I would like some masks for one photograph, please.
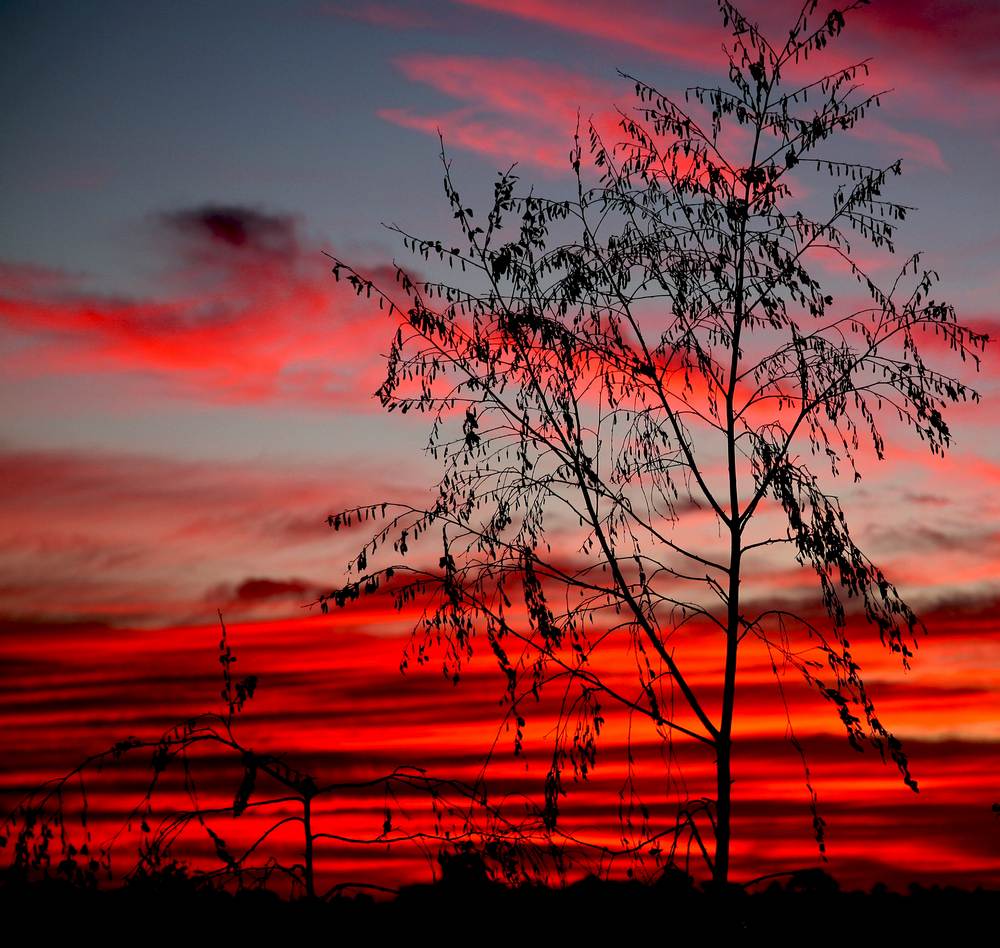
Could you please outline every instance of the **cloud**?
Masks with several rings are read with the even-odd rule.
[[[276,462],[184,461],[147,456],[63,451],[0,451],[0,481],[7,486],[0,501],[0,611],[9,615],[150,624],[211,615],[223,606],[241,615],[297,612],[316,584],[301,576],[333,583],[354,551],[355,535],[332,532],[323,520],[330,512],[382,497],[420,499],[413,485],[398,485],[378,458],[354,458],[328,464],[296,464],[293,469]]]
[[[372,636],[346,624],[347,611],[337,615],[228,625],[240,673],[260,676],[259,689],[237,726],[240,735],[260,753],[281,753],[325,782],[364,780],[402,765],[423,766],[432,776],[475,780],[492,746],[494,759],[487,772],[491,799],[520,808],[522,795],[539,802],[550,755],[548,731],[556,694],[528,708],[526,757],[513,758],[497,698],[503,686],[488,653],[455,688],[433,667],[399,675],[398,662],[405,638]],[[150,738],[174,722],[218,706],[217,623],[141,630],[6,622],[0,625],[0,747],[6,765],[1,790],[67,770],[84,753],[99,750],[129,733]],[[816,699],[806,708],[789,695],[828,830],[829,868],[846,885],[923,880],[997,883],[996,864],[984,827],[1000,762],[1000,743],[990,738],[906,739],[904,746],[922,791],[912,795],[876,755],[851,752],[829,707]],[[752,683],[741,694],[737,721],[749,723],[734,742],[735,870],[748,875],[817,861],[801,762],[787,740],[785,718],[777,697]],[[586,838],[614,832],[627,763],[654,819],[668,825],[677,812],[663,798],[681,778],[687,799],[714,793],[711,751],[677,740],[666,779],[660,739],[608,706],[596,764],[587,782],[568,783],[562,811],[564,829],[578,829]],[[974,664],[970,657],[964,685],[942,676],[889,694],[893,729],[919,728],[928,715],[953,716],[960,729],[990,720],[990,686],[973,686]],[[148,754],[111,769],[108,781],[91,786],[90,811],[96,834],[106,835],[142,794],[148,774]],[[329,809],[317,808],[324,832],[353,824],[377,834],[384,815],[386,793],[378,787],[359,788]],[[221,757],[194,757],[194,768],[204,800],[232,801],[234,773]],[[366,854],[340,845],[321,849],[324,871],[356,878]],[[378,871],[418,880],[426,870],[420,853],[400,847],[398,862]],[[183,786],[167,774],[160,805],[184,805]],[[229,820],[225,837],[231,845],[260,827]],[[978,634],[981,642],[996,638],[996,612]],[[429,814],[414,800],[403,808],[417,821]],[[813,730],[814,704],[828,726]]]
[[[861,139],[879,144],[886,155],[897,153],[910,161],[940,171],[947,172],[949,168],[936,141],[928,136],[911,131],[903,131],[893,127],[883,120],[869,116],[855,126],[852,133]]]
[[[270,256],[291,258],[299,252],[295,221],[292,217],[272,215],[247,207],[206,205],[200,207],[165,213],[160,217],[165,226],[195,241],[207,240],[231,248],[240,248]]]
[[[237,621],[283,617],[293,614],[316,600],[326,590],[317,583],[299,579],[280,580],[263,577],[251,577],[236,583],[221,583],[210,588],[204,595],[204,603],[210,609],[221,610],[225,616]],[[312,540],[317,540],[314,522]]]
[[[0,260],[0,296],[28,296],[36,294],[59,294],[71,291],[79,279],[60,270],[32,264],[16,264]]]
[[[894,55],[918,68],[925,69],[931,61],[938,68],[966,76],[976,84],[1000,82],[1000,54],[995,40],[1000,31],[1000,8],[993,4],[984,4],[976,0],[950,0],[946,5],[934,0],[882,0],[863,12],[863,29],[875,30],[886,55]]]
[[[398,58],[394,63],[409,80],[423,83],[464,104],[455,109],[420,115],[404,107],[381,108],[376,114],[393,124],[443,138],[446,149],[457,146],[492,158],[506,166],[515,162],[526,164],[551,175],[571,172],[570,150],[578,127],[583,153],[588,154],[591,125],[609,151],[630,138],[620,126],[624,116],[615,107],[616,101],[623,100],[623,112],[633,118],[634,96],[632,84],[606,82],[564,67],[521,58],[506,59],[450,54],[411,54]],[[680,154],[673,159],[681,171],[690,166],[691,159]],[[737,141],[746,134],[736,128],[728,140]]]
[[[666,59],[674,59],[702,68],[718,69],[726,64],[721,45],[725,35],[714,22],[704,22],[673,15],[664,16],[662,5],[645,2],[623,5],[600,0],[458,0],[459,3],[595,39],[603,43],[614,43],[632,46]]]
[[[235,595],[238,600],[254,602],[264,599],[285,598],[290,596],[300,598],[310,590],[310,586],[301,580],[279,581],[263,578],[252,578],[244,581],[236,588]]]
[[[946,10],[932,0],[909,5],[902,0],[895,0],[850,14],[847,28],[821,57],[787,67],[785,74],[786,89],[800,77],[812,82],[820,70],[832,70],[867,58],[869,74],[859,94],[891,91],[884,118],[867,117],[857,125],[854,134],[873,143],[888,162],[898,157],[943,173],[951,167],[941,148],[953,138],[927,131],[927,120],[975,129],[985,121],[995,124],[1000,78],[995,43],[997,12],[971,0],[960,0]],[[606,46],[625,46],[651,57],[722,77],[727,67],[722,47],[733,40],[714,7],[664,10],[661,4],[642,3],[625,6],[602,0],[456,0],[461,6],[536,25]],[[538,165],[566,170],[559,148],[537,154],[529,141],[519,141],[506,123],[460,112],[418,116],[402,108],[384,112],[382,116],[407,127],[433,132],[438,126],[450,132],[456,143],[476,151],[488,152],[491,138],[499,142],[494,153],[511,159],[515,150]],[[765,32],[780,38],[794,10],[776,16],[772,6],[751,4],[743,10],[751,18],[763,18]],[[611,96],[590,97],[581,93],[579,102],[588,108],[604,107],[612,101]],[[642,76],[648,72],[641,62],[634,67]],[[501,67],[498,85],[507,80]],[[559,129],[561,142],[567,133]]]
[[[595,105],[605,110],[599,120],[603,126],[613,125],[615,120],[609,108],[623,87],[603,82],[565,68],[519,58],[503,59],[465,55],[411,54],[396,59],[395,64],[408,80],[423,83],[467,105],[431,115],[417,115],[404,108],[388,108],[378,111],[380,117],[395,124],[434,135],[440,128],[447,146],[457,146],[508,162],[521,161],[549,171],[569,171],[569,154],[580,108],[582,129],[586,129],[589,108]]]
[[[870,531],[875,543],[893,550],[905,549],[919,556],[930,554],[946,555],[953,554],[969,554],[978,559],[985,557],[992,561],[1000,559],[1000,530],[983,528],[970,524],[962,526],[956,525],[954,529],[944,529],[917,522],[906,526],[884,525],[877,526]]]
[[[631,116],[636,105],[633,86],[625,81],[607,82],[561,66],[520,58],[495,58],[455,54],[407,54],[394,62],[409,81],[422,83],[464,104],[459,107],[423,115],[401,106],[378,109],[378,116],[396,125],[432,135],[442,134],[446,146],[459,147],[509,163],[517,160],[551,173],[570,173],[569,152],[578,117],[585,149],[590,120],[608,146],[628,138],[619,125],[622,117],[615,105]],[[949,170],[937,141],[922,132],[898,129],[882,119],[870,115],[856,125],[852,134],[875,145],[887,164],[898,156],[939,171]],[[728,125],[722,147],[740,155],[745,130]],[[691,105],[692,114],[698,117],[697,105]]]
[[[31,344],[14,348],[2,359],[5,370],[16,376],[103,376],[125,376],[148,379],[150,391],[218,403],[242,404],[291,403],[373,409],[377,404],[372,394],[382,379],[382,353],[396,325],[375,307],[333,280],[319,243],[305,238],[298,220],[245,207],[208,205],[163,213],[150,222],[163,247],[167,267],[160,291],[147,299],[132,299],[92,294],[72,275],[6,263],[0,270],[0,324],[21,335]]]
[[[936,0],[887,0],[855,12],[823,61],[832,69],[844,62],[873,57],[873,78],[896,90],[909,111],[951,123],[965,123],[996,113],[995,93],[1000,86],[1000,63],[995,38],[1000,28],[1000,13],[996,6],[972,0],[955,0],[944,6]],[[664,60],[678,62],[715,73],[726,66],[721,44],[731,40],[714,5],[689,5],[690,15],[649,2],[625,5],[607,0],[455,0],[462,5],[529,22],[605,44],[625,45]],[[760,19],[766,35],[778,36],[789,27],[798,8],[776,12],[774,4],[759,2],[740,7],[750,19]],[[826,14],[821,8],[814,17]]]

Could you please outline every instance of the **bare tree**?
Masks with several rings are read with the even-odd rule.
[[[423,268],[460,270],[465,285],[396,267],[396,287],[381,287],[337,257],[333,272],[399,319],[379,397],[387,409],[431,414],[430,451],[443,467],[435,501],[425,508],[383,503],[330,516],[333,528],[381,517],[379,528],[350,564],[348,582],[321,599],[324,608],[389,588],[399,609],[416,600],[425,607],[402,665],[442,649],[446,675],[456,677],[480,643],[490,648],[504,677],[515,752],[521,749],[526,710],[550,686],[561,688],[561,716],[544,791],[546,824],[555,827],[566,774],[585,777],[595,762],[605,706],[616,703],[668,741],[679,736],[715,756],[715,800],[681,802],[674,839],[689,832],[719,885],[730,878],[732,743],[738,656],[743,642],[756,641],[777,665],[791,666],[834,707],[855,750],[871,745],[916,790],[904,749],[878,717],[846,635],[850,616],[862,616],[907,667],[920,621],[883,572],[853,541],[840,501],[822,482],[820,467],[861,478],[856,462],[863,452],[885,457],[884,434],[910,428],[938,455],[951,444],[943,408],[978,396],[958,378],[924,360],[928,337],[977,366],[986,339],[958,323],[953,306],[932,297],[936,275],[914,253],[887,285],[868,274],[852,248],[858,239],[895,254],[896,229],[911,209],[882,195],[901,162],[882,167],[826,156],[827,142],[862,121],[884,93],[863,91],[868,62],[860,61],[790,85],[786,77],[836,39],[862,0],[825,12],[807,0],[784,40],[775,46],[727,0],[718,1],[728,41],[728,86],[688,88],[681,102],[630,76],[639,104],[619,117],[624,140],[609,144],[592,123],[571,147],[576,197],[552,200],[522,189],[513,168],[499,175],[487,213],[476,212],[458,193],[443,147],[444,184],[458,230],[457,246],[392,226]],[[768,587],[745,589],[755,557],[774,558],[782,550],[817,575],[825,614],[779,604]],[[717,652],[718,696],[698,690],[686,665],[679,629],[701,628]],[[824,217],[792,206],[792,170],[832,176],[832,204]],[[817,248],[840,258],[865,300],[834,299],[810,264]],[[601,669],[600,655],[624,640],[635,657],[634,687],[623,689]],[[585,182],[582,136],[588,144],[597,181]],[[430,562],[415,542],[424,535],[439,546]],[[696,528],[689,511],[708,512],[713,529]],[[822,851],[824,823],[814,808],[814,827]]]

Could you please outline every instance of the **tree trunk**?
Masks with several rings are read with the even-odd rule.
[[[306,795],[303,800],[304,855],[304,877],[306,896],[310,900],[315,899],[316,895],[314,869],[314,838],[312,829],[311,796]]]
[[[740,537],[738,529],[734,525],[730,574],[728,615],[726,639],[726,657],[723,688],[722,709],[717,745],[716,847],[713,880],[717,885],[724,886],[729,882],[731,826],[731,789],[732,785],[731,766],[732,730],[739,635],[739,596],[741,560]]]
[[[717,753],[717,777],[716,838],[715,857],[713,871],[713,881],[720,889],[728,884],[731,831],[731,768],[730,745],[728,738],[724,743],[720,737]]]

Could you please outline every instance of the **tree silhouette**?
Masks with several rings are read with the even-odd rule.
[[[826,156],[826,142],[863,120],[884,93],[862,91],[868,60],[790,83],[839,34],[862,0],[825,12],[807,0],[781,45],[774,45],[728,1],[718,0],[728,38],[728,86],[688,88],[681,103],[631,75],[639,105],[619,115],[623,141],[608,144],[593,123],[576,134],[569,158],[576,181],[575,197],[551,200],[522,189],[513,167],[498,175],[489,211],[478,213],[459,195],[442,145],[445,190],[458,229],[457,245],[391,226],[429,275],[396,268],[396,287],[381,287],[338,257],[332,272],[399,319],[379,397],[386,409],[431,414],[430,452],[443,468],[434,502],[426,507],[384,503],[330,515],[334,529],[379,517],[379,528],[349,565],[348,582],[320,599],[324,609],[388,589],[398,609],[419,601],[424,609],[402,664],[425,662],[440,648],[446,674],[456,680],[476,648],[489,647],[506,682],[507,714],[519,753],[528,709],[550,686],[560,689],[560,715],[544,792],[546,824],[554,827],[567,774],[585,778],[594,765],[606,705],[645,719],[665,743],[680,735],[715,756],[715,800],[681,802],[674,840],[688,832],[720,886],[730,877],[732,742],[738,655],[745,642],[765,649],[781,691],[780,666],[793,668],[834,708],[854,749],[871,746],[917,791],[904,749],[877,715],[846,633],[853,615],[863,617],[907,668],[920,621],[880,568],[854,543],[840,502],[819,476],[861,478],[856,461],[886,455],[884,435],[910,428],[938,455],[951,444],[943,408],[978,395],[946,370],[954,356],[976,363],[987,338],[959,324],[952,306],[932,297],[936,274],[910,255],[889,284],[879,284],[851,249],[856,239],[895,254],[896,230],[911,209],[882,196],[900,161],[881,167]],[[744,590],[753,560],[784,551],[817,575],[825,613],[782,604],[764,582],[755,594]],[[833,204],[825,217],[792,206],[792,170],[831,175]],[[685,662],[688,629],[696,630],[717,653],[718,689],[699,688]],[[825,289],[811,265],[819,248],[839,259],[865,301]],[[626,690],[601,662],[604,652],[624,641],[634,659],[634,678]],[[597,181],[585,181],[582,137],[586,138]],[[822,852],[824,827],[810,784],[817,841]],[[431,561],[416,548],[422,536],[439,545]],[[924,360],[931,341],[944,369]],[[463,286],[442,273],[444,265],[463,274]]]

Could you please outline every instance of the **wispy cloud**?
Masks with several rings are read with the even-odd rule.
[[[616,95],[620,95],[623,88],[564,68],[523,59],[498,59],[460,55],[414,54],[399,58],[395,64],[409,80],[425,84],[465,104],[457,108],[422,116],[404,108],[379,109],[378,116],[395,124],[434,135],[440,130],[447,146],[456,146],[486,155],[507,163],[524,162],[549,171],[570,171],[569,155],[580,109],[580,127],[585,130],[590,114],[587,110],[596,107],[603,110],[594,121],[607,127],[617,121],[612,108]]]

